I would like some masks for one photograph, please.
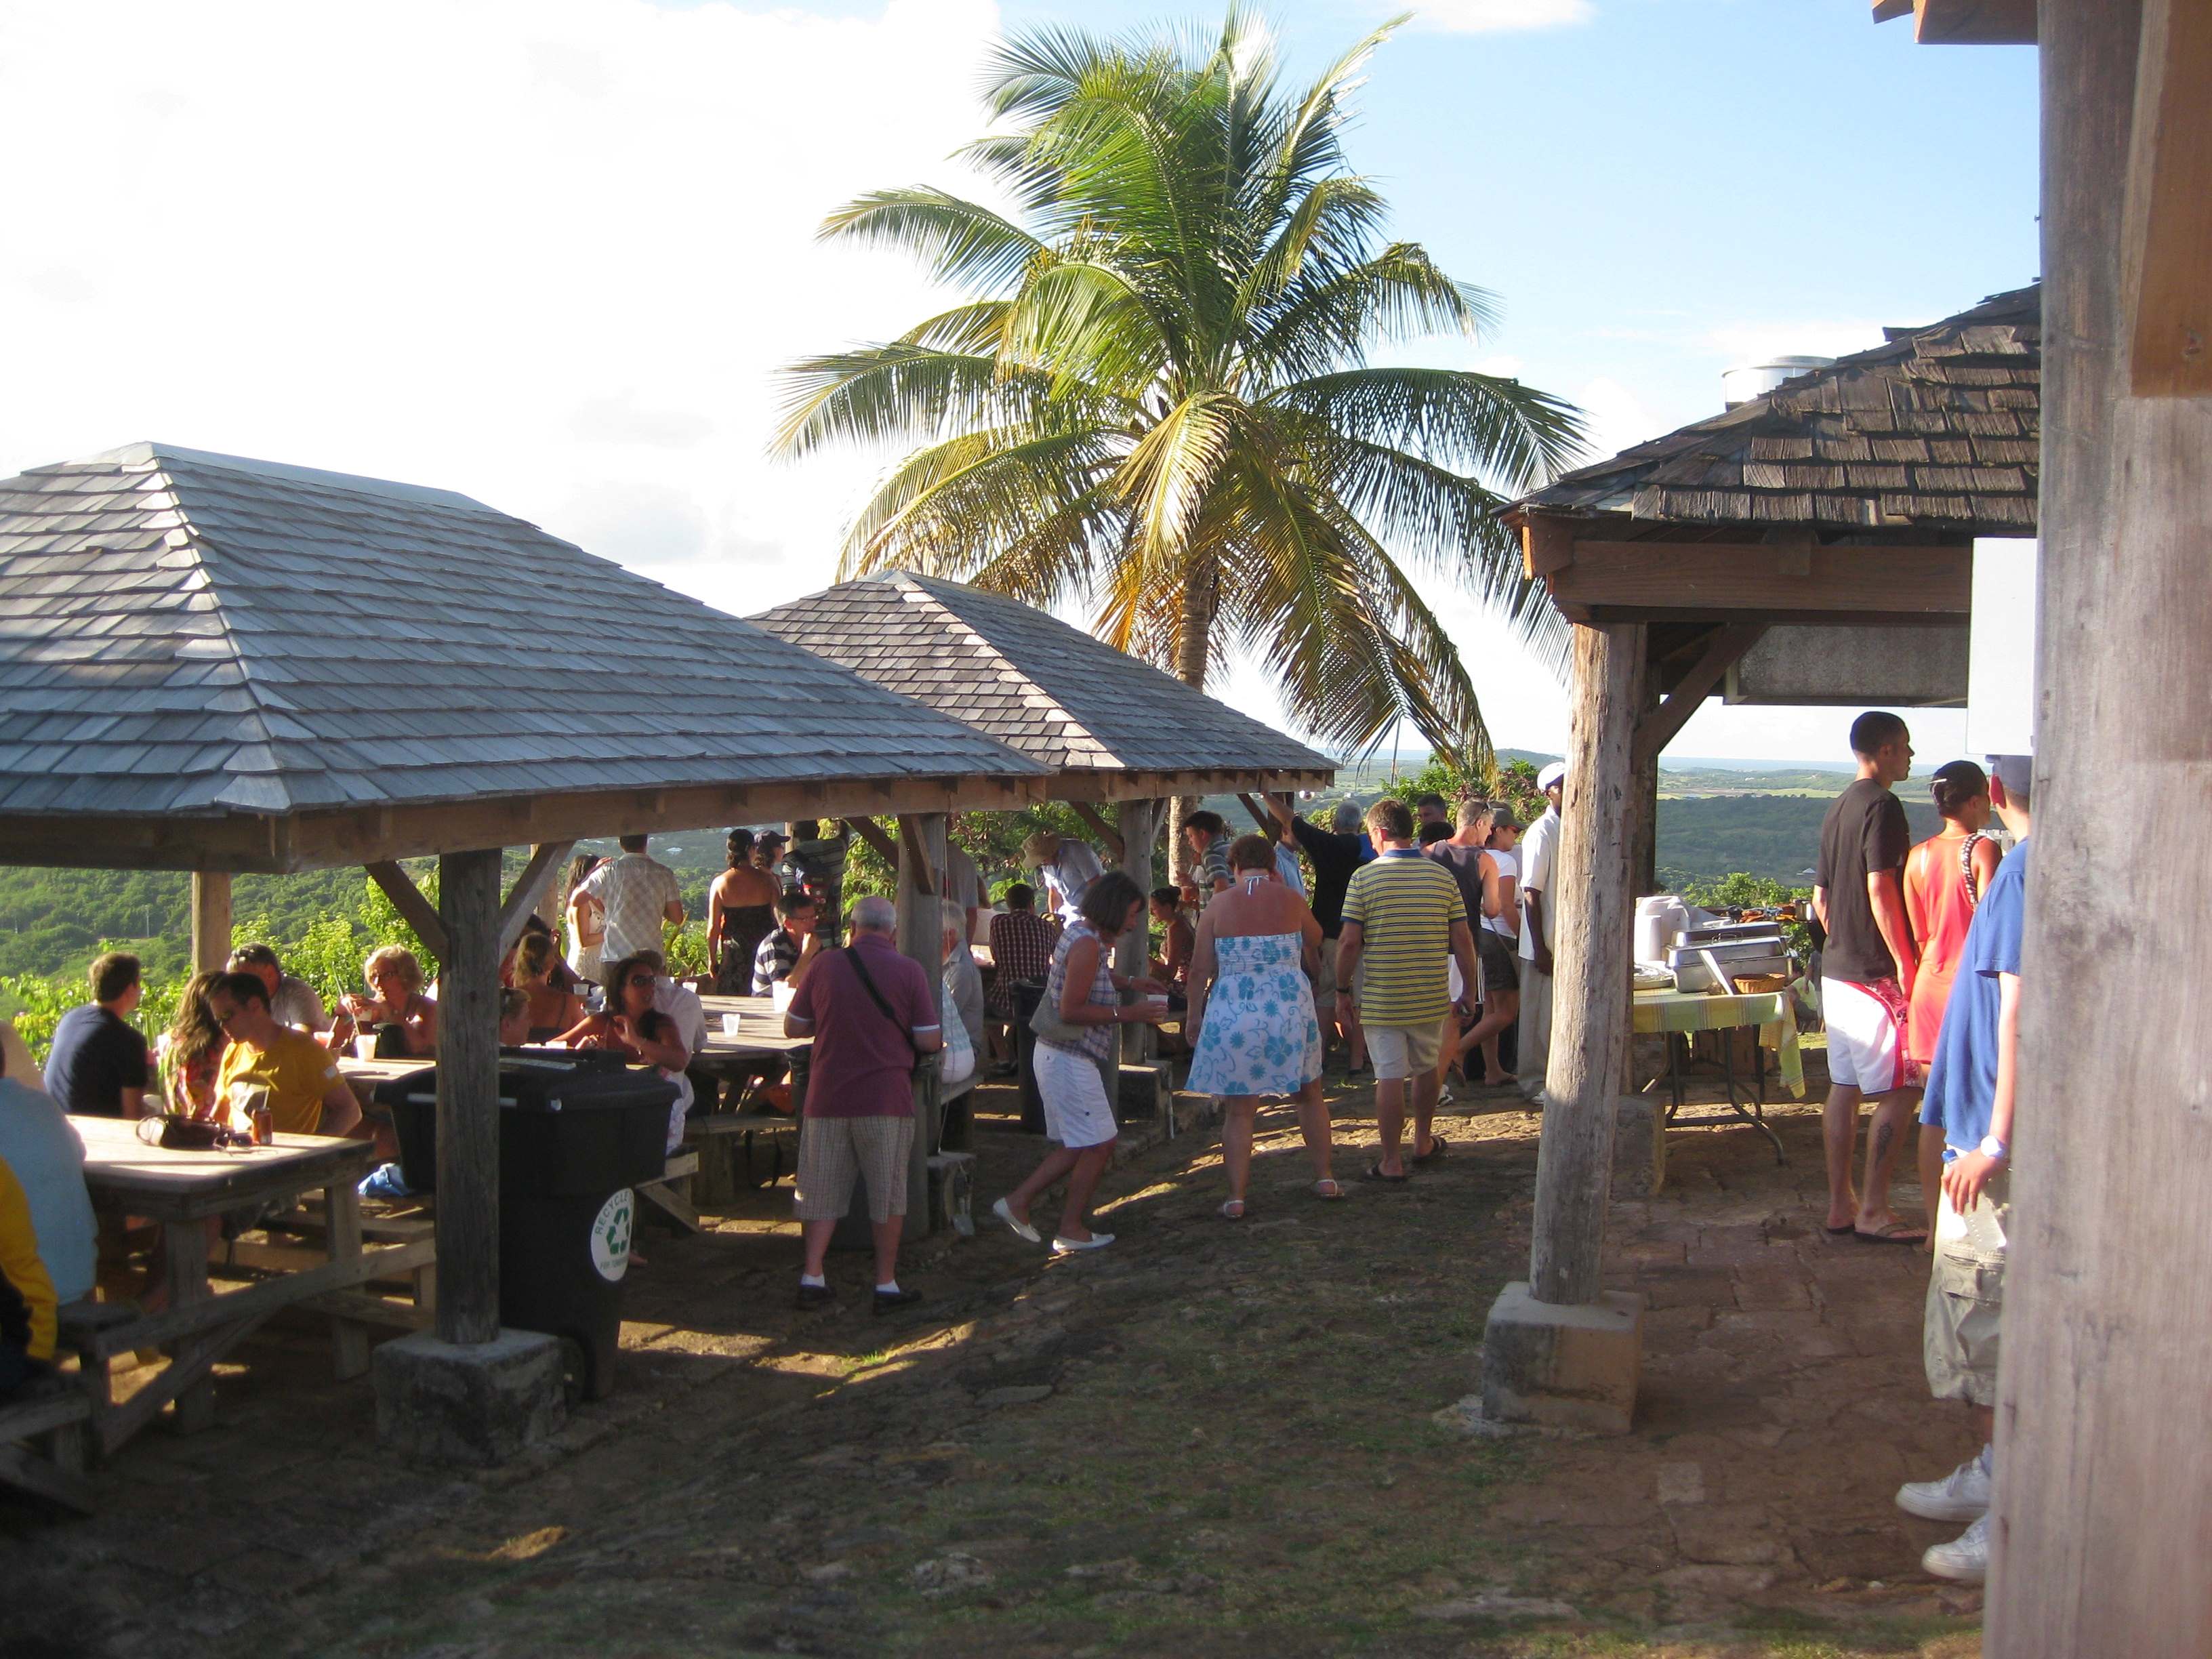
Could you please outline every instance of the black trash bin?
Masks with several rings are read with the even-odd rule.
[[[1046,985],[1044,979],[1016,979],[1012,983],[1018,1056],[1018,1084],[1022,1110],[1021,1127],[1025,1133],[1043,1133],[1046,1127],[1042,1099],[1034,1070],[1035,1033],[1030,1022],[1043,1000]]]
[[[619,1335],[621,1291],[635,1216],[635,1185],[659,1177],[665,1168],[665,1140],[676,1087],[655,1072],[629,1066],[612,1053],[502,1050],[500,1064],[500,1316],[501,1325],[550,1334],[574,1343],[581,1356],[577,1375],[583,1396],[596,1400],[611,1395]],[[374,1097],[393,1112],[405,1179],[418,1192],[436,1188],[436,1067],[433,1066],[380,1084]]]

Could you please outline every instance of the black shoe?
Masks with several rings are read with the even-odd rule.
[[[808,1311],[816,1310],[834,1304],[836,1299],[834,1292],[828,1285],[811,1285],[802,1283],[798,1289],[794,1304],[799,1310]]]
[[[895,1291],[877,1291],[873,1294],[873,1313],[878,1316],[895,1313],[920,1303],[922,1299],[921,1293],[915,1289],[903,1287]]]

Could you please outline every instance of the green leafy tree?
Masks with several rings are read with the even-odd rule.
[[[1506,608],[1532,635],[1554,626],[1497,513],[1502,495],[1550,476],[1580,447],[1580,416],[1565,403],[1504,376],[1372,360],[1428,335],[1479,336],[1492,319],[1492,296],[1445,275],[1418,243],[1388,239],[1382,194],[1350,167],[1341,142],[1351,92],[1391,24],[1364,39],[1308,86],[1285,86],[1264,29],[1234,9],[1218,33],[1109,40],[1061,27],[1030,31],[1000,46],[988,76],[986,99],[1005,129],[964,150],[1012,205],[1008,211],[923,185],[871,192],[830,216],[824,238],[906,251],[968,297],[897,338],[797,362],[779,447],[797,455],[847,441],[908,447],[848,530],[842,574],[920,568],[1040,603],[1076,599],[1095,605],[1100,635],[1200,687],[1231,647],[1258,653],[1297,721],[1319,740],[1358,750],[1408,720],[1438,749],[1483,769],[1492,750],[1473,684],[1415,574],[1440,574]]]

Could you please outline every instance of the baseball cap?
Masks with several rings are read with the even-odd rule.
[[[1547,764],[1538,772],[1537,781],[1539,790],[1547,790],[1553,786],[1563,782],[1566,769],[1563,761],[1555,761]]]

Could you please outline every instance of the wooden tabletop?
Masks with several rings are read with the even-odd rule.
[[[71,1120],[86,1146],[86,1185],[94,1199],[126,1206],[131,1212],[164,1219],[193,1219],[249,1201],[359,1179],[374,1158],[371,1142],[343,1138],[278,1133],[273,1146],[234,1151],[167,1149],[139,1141],[134,1121],[75,1115]]]
[[[812,1038],[787,1036],[783,1030],[783,1015],[775,1009],[771,997],[734,996],[704,994],[701,999],[708,1017],[708,1030],[706,1054],[789,1054],[809,1048]],[[725,1031],[724,1018],[732,1014],[738,1015],[741,1027],[735,1036]]]

